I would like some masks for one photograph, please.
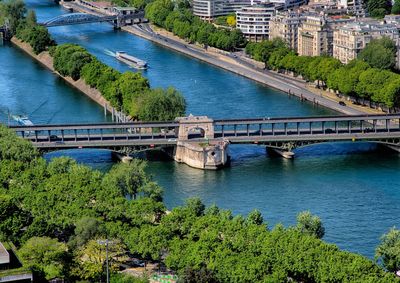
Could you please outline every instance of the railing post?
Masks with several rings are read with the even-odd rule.
[[[324,135],[325,133],[325,121],[322,121],[321,125],[322,123],[322,131]]]
[[[222,137],[224,137],[224,125],[222,125]]]
[[[51,137],[51,130],[48,130],[48,139],[49,143],[51,140],[50,135]]]
[[[101,141],[103,141],[103,129],[100,129]]]
[[[360,120],[360,129],[362,133],[364,132],[363,121],[364,120]]]
[[[376,128],[377,124],[377,121],[375,120],[373,120],[373,129],[376,134],[377,130],[377,126]]]
[[[64,130],[61,130],[62,140],[63,143],[64,141]]]
[[[287,124],[288,123],[284,122],[284,134],[287,135]]]
[[[38,134],[36,129],[35,132],[35,142],[38,142]]]
[[[300,135],[300,131],[299,126],[300,126],[300,122],[297,122],[296,125],[297,131],[297,135]]]
[[[75,143],[77,140],[77,131],[78,130],[74,129],[75,139]]]
[[[275,133],[275,123],[272,123],[271,126],[272,134],[274,137]]]
[[[312,135],[313,134],[312,129],[312,122],[309,122],[309,126],[310,134]]]
[[[335,121],[335,131],[337,135],[338,133],[338,128],[337,121]]]
[[[249,136],[249,124],[247,124],[247,136]]]
[[[351,128],[350,121],[347,121],[348,133],[351,133]]]
[[[237,135],[237,126],[235,123],[234,128],[234,134],[236,138]]]
[[[262,125],[260,122],[259,127],[259,135],[262,136]]]
[[[390,132],[390,119],[386,119],[386,126],[387,132]]]
[[[88,141],[90,141],[90,129],[87,129]]]

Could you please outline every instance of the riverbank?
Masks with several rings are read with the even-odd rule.
[[[122,29],[135,35],[151,41],[158,44],[191,57],[242,76],[286,93],[289,95],[298,97],[300,100],[305,101],[321,106],[349,115],[359,115],[373,112],[361,107],[353,107],[353,105],[339,105],[338,101],[326,95],[318,95],[308,89],[306,83],[297,79],[291,78],[266,70],[261,70],[253,63],[247,62],[237,57],[231,57],[223,51],[218,52],[214,48],[209,51],[193,44],[189,44],[173,35],[163,30],[157,29],[156,32],[133,26],[127,26]],[[384,113],[376,111],[373,113]]]
[[[12,44],[17,47],[24,52],[48,69],[61,78],[71,86],[75,88],[103,107],[106,115],[106,111],[112,114],[112,118],[118,121],[124,121],[129,120],[128,116],[112,107],[110,102],[106,100],[98,90],[87,85],[85,81],[81,79],[75,81],[70,77],[65,77],[61,75],[54,69],[53,64],[53,59],[50,55],[48,51],[41,52],[40,54],[36,55],[33,51],[31,47],[28,43],[23,42],[15,37],[11,39]]]
[[[301,80],[263,69],[262,63],[251,59],[214,48],[204,48],[195,44],[190,44],[169,32],[163,29],[145,24],[130,26],[123,26],[122,30],[140,37],[167,48],[181,53],[188,56],[247,78],[262,84],[273,88],[292,96],[298,97],[302,101],[307,101],[312,104],[325,107],[329,109],[349,115],[358,115],[374,113],[384,113],[378,111],[372,112],[362,107],[356,107],[352,104],[340,105],[337,100],[330,96],[317,94],[309,90],[307,83]],[[75,2],[67,2],[67,6],[75,11],[97,15],[103,15],[103,11],[90,9]],[[61,5],[66,6],[61,1]]]

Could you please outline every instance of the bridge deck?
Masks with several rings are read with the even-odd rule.
[[[272,118],[214,120],[214,137],[203,137],[200,131],[192,133],[185,142],[198,142],[227,140],[231,143],[255,143],[273,146],[277,144],[290,142],[299,143],[331,141],[362,140],[388,143],[396,145],[400,143],[400,114],[386,115],[342,116],[316,117]],[[172,146],[178,144],[179,128],[190,125],[190,123],[181,124],[172,120],[171,122],[126,123],[117,124],[111,123],[89,124],[16,126],[9,127],[22,137],[32,142],[35,147],[43,149],[72,148],[90,147],[95,148],[109,148],[143,146],[157,145]]]

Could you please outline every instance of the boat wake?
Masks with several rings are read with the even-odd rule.
[[[112,56],[110,57],[114,57],[117,55],[115,53],[110,50],[106,49],[104,49],[104,53],[107,55]]]

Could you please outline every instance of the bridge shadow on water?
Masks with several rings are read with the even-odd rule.
[[[266,159],[270,159],[281,164],[289,162],[293,162],[297,159],[307,160],[308,159],[336,157],[352,155],[374,155],[378,154],[384,156],[389,156],[397,153],[383,146],[370,142],[347,142],[339,143],[329,143],[315,144],[299,148],[295,150],[295,158],[292,160],[286,160],[279,156],[272,155],[267,152],[265,146],[255,145],[230,145],[231,166],[246,166],[246,164],[252,164],[254,161],[259,162]],[[43,155],[48,162],[53,158],[65,156],[73,158],[79,163],[85,164],[98,170],[105,171],[109,170],[116,161],[112,156],[112,151],[108,150],[92,149],[73,149],[69,150],[62,150],[50,152]],[[149,162],[175,162],[162,151],[153,149],[146,152],[139,152],[133,155],[133,157],[145,160]]]

